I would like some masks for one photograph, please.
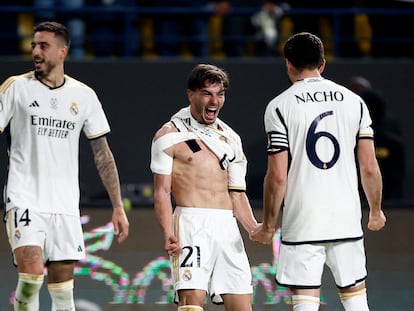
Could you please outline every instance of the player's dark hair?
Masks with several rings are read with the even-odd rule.
[[[284,48],[284,54],[286,59],[295,67],[299,69],[313,69],[318,68],[322,65],[324,58],[324,47],[322,42],[319,37],[308,32],[302,32],[294,35],[289,38],[286,42]]]
[[[48,21],[40,23],[34,27],[34,33],[43,31],[50,32],[54,33],[56,37],[60,37],[65,43],[69,48],[70,44],[70,35],[68,30],[64,25],[57,22],[51,21]]]
[[[227,89],[229,86],[229,78],[227,73],[222,69],[214,65],[208,64],[197,64],[192,70],[188,79],[188,89],[192,90],[192,91],[203,88],[205,86],[205,82],[208,81],[211,83],[222,83],[224,88]]]

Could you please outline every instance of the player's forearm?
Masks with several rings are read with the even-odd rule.
[[[368,202],[370,210],[375,213],[379,214],[381,210],[382,192],[382,178],[379,166],[376,158],[375,151],[374,142],[370,140],[360,140],[358,143],[358,153],[357,153],[362,186]]]
[[[166,240],[173,234],[172,229],[173,209],[171,199],[172,175],[154,174],[154,209],[156,218],[163,232],[164,237]]]
[[[233,211],[234,215],[238,221],[242,224],[243,228],[248,232],[250,232],[254,229],[257,224],[257,222],[246,194],[243,192],[230,192],[231,197],[233,206]]]
[[[382,195],[382,179],[380,171],[378,167],[371,172],[361,172],[361,182],[368,202],[370,210],[375,213],[375,211],[379,213],[381,209]]]
[[[165,195],[161,195],[154,192],[154,209],[156,218],[160,226],[163,233],[164,238],[167,239],[173,234],[172,230],[173,212],[171,201],[168,195],[167,199]]]
[[[286,189],[286,181],[278,181],[266,174],[264,182],[264,202],[263,227],[265,231],[270,231],[275,229],[279,215],[279,213]]]
[[[112,204],[113,208],[121,207],[123,206],[121,193],[120,188],[119,178],[117,168],[114,161],[105,164],[101,163],[102,166],[100,170],[98,168],[103,183],[105,187]]]
[[[111,201],[113,207],[115,208],[123,206],[120,188],[119,176],[116,164],[113,155],[108,146],[106,139],[102,138],[92,141],[91,143],[94,155],[95,164],[97,168],[99,175],[106,190]]]

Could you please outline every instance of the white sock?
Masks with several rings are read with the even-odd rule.
[[[318,311],[320,303],[320,301],[319,297],[310,296],[306,295],[293,295],[292,297],[293,311]]]
[[[73,295],[74,281],[73,279],[68,281],[59,283],[49,283],[48,286],[49,293],[52,299],[52,311],[74,311],[75,309]]]
[[[366,290],[364,287],[363,289],[355,292],[343,293],[339,293],[339,295],[341,302],[343,306],[346,311],[369,311],[369,306],[368,306]]]
[[[22,310],[29,311],[39,311],[39,292],[41,287],[43,283],[44,277],[43,275],[36,275],[25,273],[18,273],[18,283],[16,289],[14,305],[14,311],[18,311]]]
[[[203,308],[199,306],[195,305],[183,305],[185,306],[180,306],[178,307],[178,311],[203,311]]]

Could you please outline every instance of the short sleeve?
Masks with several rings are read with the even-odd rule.
[[[10,120],[14,112],[13,100],[14,88],[14,84],[13,84],[6,88],[6,86],[10,84],[10,78],[4,82],[0,87],[0,133],[1,131],[2,133],[9,123]]]
[[[88,107],[89,107],[83,130],[88,139],[93,139],[104,135],[110,131],[110,127],[104,111],[101,103],[98,98],[96,94],[93,90],[90,90],[89,100]]]
[[[243,150],[241,139],[238,135],[234,133],[232,143],[232,147],[234,151],[235,157],[234,161],[231,161],[228,166],[228,189],[231,191],[245,191],[246,189],[247,160]]]
[[[267,137],[267,151],[269,154],[284,151],[289,149],[289,147],[286,124],[282,114],[279,109],[276,105],[274,100],[270,102],[265,111],[264,117],[264,121],[265,129]]]
[[[373,129],[371,128],[372,120],[370,116],[369,111],[365,103],[362,100],[361,105],[361,116],[359,132],[358,137],[360,139],[373,139],[374,135]]]

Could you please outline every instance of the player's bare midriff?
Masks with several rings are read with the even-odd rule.
[[[228,172],[220,167],[218,159],[201,141],[197,140],[197,144],[200,146],[201,150],[194,152],[189,148],[185,142],[174,145],[174,158],[172,189],[177,206],[186,207],[228,209],[232,210],[232,206],[228,190]]]

